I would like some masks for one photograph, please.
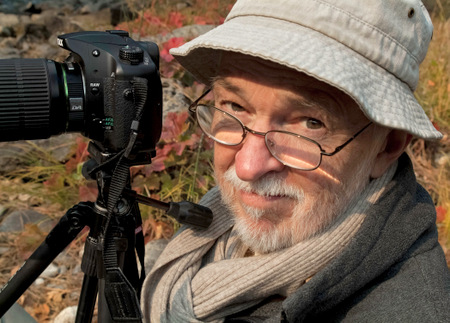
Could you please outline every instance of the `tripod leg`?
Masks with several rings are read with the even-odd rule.
[[[85,213],[92,213],[92,208],[91,203],[80,203],[72,208],[64,215],[42,243],[15,274],[5,285],[0,292],[0,317],[4,315],[7,311],[25,291],[39,276],[45,269],[68,244],[75,238],[85,225]]]
[[[98,288],[98,278],[86,275],[85,274],[80,295],[78,306],[76,319],[75,323],[80,323],[91,322],[92,320]]]

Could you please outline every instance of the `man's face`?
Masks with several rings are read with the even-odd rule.
[[[226,146],[216,142],[214,156],[215,174],[224,199],[235,215],[236,227],[244,242],[255,251],[264,253],[287,247],[307,238],[324,229],[341,213],[352,197],[368,183],[372,167],[383,140],[373,140],[373,126],[370,127],[334,157],[323,157],[321,167],[312,171],[295,170],[284,165],[272,156],[266,146],[263,136],[248,133],[243,143],[237,146]],[[215,106],[234,115],[251,129],[260,132],[272,130],[285,130],[299,134],[317,141],[325,151],[331,152],[346,141],[369,122],[351,98],[339,91],[301,73],[233,54],[223,59],[221,71],[213,86]]]

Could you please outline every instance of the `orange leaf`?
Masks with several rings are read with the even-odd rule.
[[[433,80],[428,80],[427,84],[428,82],[428,86],[433,87],[435,86],[435,82],[431,81]]]
[[[50,309],[48,305],[44,303],[45,304],[40,304],[35,308],[34,312],[36,316],[41,317],[47,317],[49,315],[50,311]]]
[[[440,223],[444,221],[446,217],[447,211],[443,206],[437,206],[436,209],[437,218],[437,222]]]
[[[61,303],[63,299],[65,292],[64,290],[52,290],[47,293],[47,298],[50,304],[58,303]]]

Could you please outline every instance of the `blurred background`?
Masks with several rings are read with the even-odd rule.
[[[180,45],[222,23],[235,0],[39,0],[0,0],[0,58],[46,58],[62,62],[69,53],[56,46],[57,35],[77,31],[118,29],[127,30],[135,40],[157,42],[161,55],[160,63],[164,97],[164,125],[161,139],[157,147],[157,155],[150,165],[132,167],[132,187],[139,193],[165,201],[189,200],[196,202],[215,184],[211,169],[212,144],[204,138],[199,130],[190,126],[191,121],[187,112],[188,104],[201,94],[204,88],[182,69],[169,53],[169,49]],[[96,184],[86,180],[81,173],[82,165],[87,159],[87,139],[78,134],[65,134],[48,139],[0,143],[0,284],[3,285],[43,240],[51,228],[68,209],[80,201],[96,200]],[[450,262],[450,57],[450,0],[425,0],[425,4],[431,14],[435,29],[428,55],[421,67],[420,83],[415,95],[437,128],[444,134],[444,139],[438,142],[426,142],[415,138],[408,150],[413,161],[419,182],[431,193],[436,207],[439,238]],[[77,304],[83,274],[80,269],[80,262],[87,233],[86,229],[53,263],[18,301],[39,323],[52,321],[65,309],[69,309]],[[180,225],[160,211],[141,205],[145,242],[170,238]]]

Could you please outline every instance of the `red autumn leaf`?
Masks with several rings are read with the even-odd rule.
[[[432,123],[436,130],[440,131],[440,127],[439,126],[437,123],[438,122],[432,122]]]
[[[167,156],[171,149],[171,147],[167,147],[165,146],[161,149],[157,148],[156,155],[151,161],[151,164],[145,166],[143,170],[148,177],[151,173],[156,172],[160,172],[164,170],[165,166],[164,161],[166,160]]]
[[[182,37],[173,37],[168,40],[168,41],[164,43],[160,52],[160,57],[163,59],[167,62],[171,62],[174,58],[169,52],[169,49],[178,47],[184,44],[185,42],[184,38]]]
[[[187,145],[186,142],[178,142],[173,144],[172,147],[176,155],[181,156],[183,152]]]
[[[165,165],[164,162],[165,158],[154,158],[153,160],[152,158],[152,162],[150,165],[149,170],[151,170],[151,172],[160,172],[164,170],[165,169]]]
[[[160,18],[154,15],[149,11],[146,11],[143,16],[144,21],[148,24],[150,25],[157,26],[162,26],[163,24]]]
[[[181,113],[170,112],[168,113],[163,126],[161,137],[162,140],[168,141],[172,141],[177,138],[185,131],[186,125],[186,120],[188,117],[188,113],[189,112],[185,111]]]
[[[183,26],[183,22],[185,19],[184,15],[179,12],[170,12],[169,17],[169,24],[177,28],[181,28]]]
[[[447,211],[443,206],[437,206],[436,208],[437,220],[435,220],[439,223],[443,222],[445,220]]]

